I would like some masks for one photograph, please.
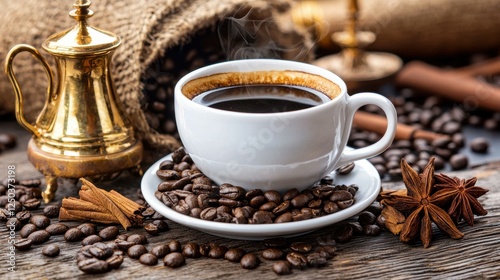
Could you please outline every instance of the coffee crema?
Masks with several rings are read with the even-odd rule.
[[[295,111],[309,108],[329,101],[330,99],[325,95],[315,90],[303,87],[278,85],[241,85],[211,90],[203,93],[193,98],[193,102],[209,107],[228,111],[248,113],[277,113]]]
[[[267,86],[272,85],[295,86],[302,87],[315,90],[324,94],[330,99],[337,97],[341,92],[339,85],[321,76],[300,71],[285,70],[281,71],[275,70],[270,71],[233,72],[219,73],[194,79],[186,83],[182,88],[183,95],[192,100],[197,96],[203,93],[211,90],[235,86],[258,85],[263,85]]]

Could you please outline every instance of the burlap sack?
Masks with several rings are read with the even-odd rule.
[[[360,9],[359,16],[359,29],[375,32],[377,36],[376,41],[366,49],[390,52],[407,57],[437,57],[462,55],[494,49],[500,50],[500,42],[499,30],[500,22],[500,0],[482,0],[478,1],[464,0],[358,0]],[[315,26],[319,35],[319,45],[334,52],[339,48],[331,43],[331,34],[344,29],[347,16],[348,0],[303,0],[298,2],[294,10],[294,16],[297,22],[301,21]]]
[[[89,21],[92,26],[113,32],[121,37],[122,41],[113,58],[113,76],[117,92],[137,131],[151,147],[172,150],[180,144],[172,134],[176,131],[173,122],[173,87],[178,79],[187,72],[210,63],[229,59],[267,57],[305,61],[312,59],[312,43],[307,32],[292,24],[289,16],[290,4],[287,0],[264,1],[222,0],[94,0],[91,7],[96,13]],[[0,25],[0,61],[3,65],[8,50],[16,44],[26,43],[41,49],[41,44],[48,36],[74,26],[75,22],[68,16],[73,1],[23,0],[21,1],[2,1]],[[16,57],[15,70],[24,94],[25,104],[25,114],[28,120],[34,121],[45,101],[46,77],[40,65],[27,54]],[[5,75],[0,75],[0,111],[13,112],[14,100],[11,86]],[[52,57],[41,51],[49,62],[53,63]]]

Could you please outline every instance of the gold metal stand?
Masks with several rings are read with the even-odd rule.
[[[313,64],[331,71],[340,76],[346,83],[349,90],[354,91],[374,88],[393,77],[395,73],[401,69],[402,65],[402,60],[395,55],[381,52],[365,52],[364,48],[375,41],[376,36],[373,32],[365,31],[358,31],[357,24],[358,26],[359,5],[357,0],[349,0],[348,7],[349,14],[345,30],[332,34],[331,39],[341,47],[341,53],[330,55],[317,59]]]

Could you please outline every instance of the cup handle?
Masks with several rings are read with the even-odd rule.
[[[380,140],[373,144],[359,149],[351,150],[344,150],[335,168],[334,169],[354,161],[375,156],[386,150],[391,144],[395,136],[397,121],[397,114],[393,104],[385,97],[378,94],[365,92],[366,93],[358,93],[348,98],[348,103],[346,113],[347,114],[346,125],[344,129],[342,145],[346,145],[350,133],[355,112],[362,106],[372,104],[381,108],[385,113],[387,120],[387,128],[385,133]]]

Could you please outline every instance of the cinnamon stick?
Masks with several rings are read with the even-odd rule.
[[[96,198],[97,204],[107,209],[112,215],[116,217],[120,224],[126,229],[132,225],[129,220],[121,210],[117,206],[114,202],[105,195],[96,187],[92,183],[85,179],[81,177],[82,184],[86,187],[91,191],[93,196]],[[87,191],[83,189],[79,192],[84,192]]]
[[[59,216],[59,220],[62,221],[88,221],[101,223],[108,224],[114,223],[118,223],[118,220],[114,217],[101,213],[96,213],[84,211],[76,211],[66,210],[65,208],[61,208],[60,211]]]
[[[374,132],[382,136],[385,132],[387,127],[387,119],[384,117],[379,115],[368,113],[362,111],[358,111],[355,115],[353,121],[353,125],[358,128],[368,131]],[[440,138],[447,137],[449,136],[425,130],[416,129],[413,127],[398,122],[396,129],[395,140],[425,139],[431,141]]]
[[[407,64],[398,74],[395,80],[396,84],[400,86],[410,87],[424,92],[428,92],[457,102],[461,102],[464,107],[474,109],[478,107],[485,109],[496,111],[500,111],[500,88],[479,80],[470,75],[484,72],[488,69],[497,67],[497,62],[491,66],[480,68],[469,67],[464,70],[450,71],[442,70],[438,68],[422,62],[415,61]]]
[[[98,188],[89,181],[81,177],[82,186],[79,192],[80,199],[72,197],[63,199],[62,206],[60,210],[59,219],[64,220],[89,221],[109,224],[110,223],[120,223],[126,229],[133,225],[138,225],[142,224],[142,216],[140,215],[144,207],[138,204],[115,191],[108,192]]]

